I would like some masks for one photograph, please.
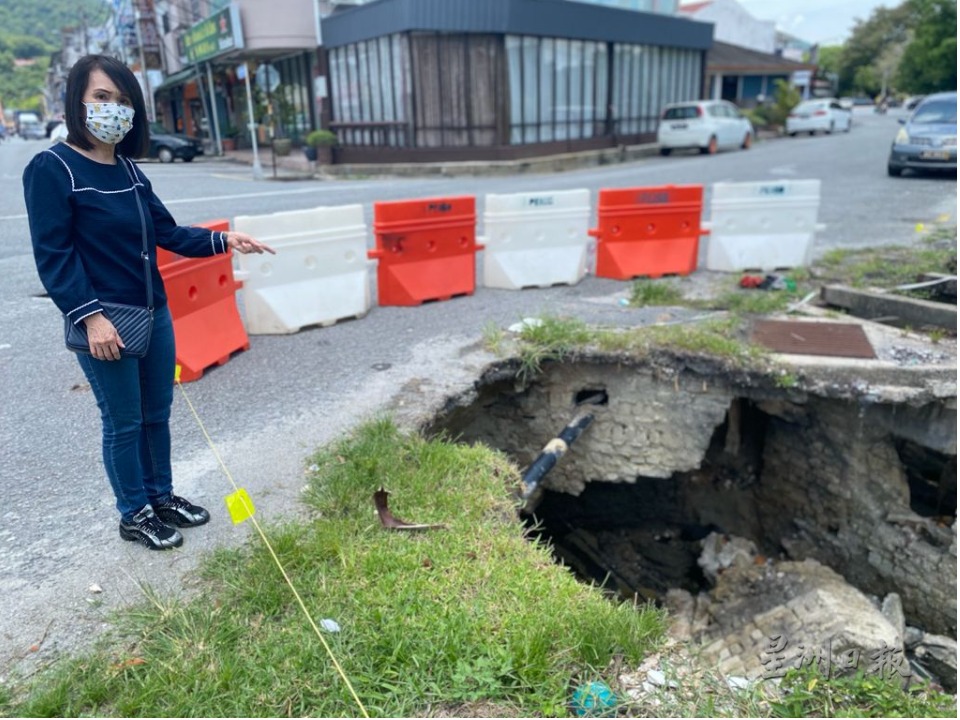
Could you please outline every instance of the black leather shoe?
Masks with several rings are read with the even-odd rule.
[[[165,523],[179,527],[194,527],[207,523],[210,518],[209,512],[205,509],[192,503],[181,497],[171,494],[167,500],[153,504],[157,516]]]
[[[149,504],[143,507],[128,523],[121,520],[119,527],[120,537],[125,540],[138,542],[152,550],[162,550],[171,549],[181,546],[183,542],[183,536],[176,530],[163,523]]]

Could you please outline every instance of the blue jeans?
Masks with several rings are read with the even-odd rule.
[[[91,386],[101,412],[103,461],[122,519],[128,521],[146,504],[167,499],[172,492],[171,447],[169,424],[174,389],[175,351],[173,327],[169,308],[155,309],[150,347],[145,357],[103,361],[81,353],[76,356]]]

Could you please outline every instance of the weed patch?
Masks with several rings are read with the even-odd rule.
[[[852,250],[833,250],[824,254],[814,266],[812,275],[820,281],[846,284],[855,287],[873,286],[887,288],[915,282],[920,275],[929,272],[956,273],[956,227],[948,231],[942,230],[927,237],[922,244],[908,247],[895,246]]]
[[[539,374],[545,361],[561,361],[571,356],[575,351],[595,348],[604,352],[628,353],[639,358],[657,351],[678,351],[712,356],[738,366],[760,363],[769,355],[766,350],[743,339],[745,333],[741,320],[733,315],[722,318],[711,318],[685,324],[657,325],[627,329],[617,329],[588,327],[580,321],[560,318],[543,318],[540,326],[527,328],[521,333],[517,350],[520,360],[519,377],[525,380]]]
[[[630,304],[635,307],[652,306],[666,306],[683,304],[683,292],[673,284],[667,281],[642,279],[634,282],[631,291]]]
[[[956,717],[956,699],[928,686],[915,686],[905,691],[894,679],[872,675],[864,676],[862,672],[854,676],[826,678],[810,667],[800,671],[791,669],[782,681],[779,695],[770,702],[773,717]]]

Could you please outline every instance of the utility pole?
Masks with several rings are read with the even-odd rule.
[[[150,84],[146,63],[140,21],[141,18],[139,5],[137,0],[131,0],[134,10],[135,27],[137,40],[139,48],[141,71],[147,103],[148,120],[152,122],[156,119],[153,95]]]
[[[81,22],[81,28],[83,35],[83,45],[85,54],[89,54],[89,37],[86,14],[83,5],[79,3],[79,11]]]

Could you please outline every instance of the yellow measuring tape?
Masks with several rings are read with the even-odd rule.
[[[250,519],[284,578],[309,623],[353,697],[364,717],[369,718],[367,711],[337,659],[317,626],[304,602],[255,517],[253,504],[246,490],[238,487],[223,460],[192,403],[186,393],[180,380],[180,366],[176,365],[175,382],[198,424],[223,471],[234,489],[234,493],[226,497],[227,508],[235,524]]]

